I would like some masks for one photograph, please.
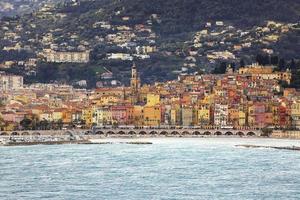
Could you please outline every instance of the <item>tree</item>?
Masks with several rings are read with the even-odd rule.
[[[63,122],[60,118],[57,122],[58,128],[60,130],[62,130],[63,126]]]
[[[214,69],[213,73],[216,74],[225,74],[227,67],[227,63],[226,62],[222,62],[221,64],[220,62],[220,65]]]
[[[260,64],[261,65],[266,65],[270,64],[270,59],[269,55],[267,55],[257,54],[256,58],[256,62]]]
[[[1,116],[0,118],[0,130],[2,131],[3,130],[5,126],[5,122],[3,118]]]
[[[32,120],[26,117],[20,122],[20,124],[25,130],[29,130],[30,129],[32,124]]]
[[[293,58],[290,63],[290,68],[292,72],[296,72],[297,69],[296,64]]]
[[[44,118],[41,122],[40,120],[39,127],[41,130],[47,130],[49,125],[49,122],[45,119]]]
[[[276,65],[277,67],[278,63],[278,60],[279,62],[278,56],[272,56],[271,59],[271,63],[272,65]]]
[[[261,129],[262,132],[261,136],[266,137],[270,137],[272,133],[273,130],[271,128],[265,127]]]
[[[282,58],[279,60],[278,67],[280,71],[284,71],[285,69],[286,63],[285,65],[285,60]]]
[[[242,58],[240,61],[240,66],[241,68],[245,67],[245,62]]]

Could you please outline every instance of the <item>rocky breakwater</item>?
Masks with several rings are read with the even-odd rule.
[[[41,145],[52,145],[71,144],[83,144],[89,142],[85,138],[76,136],[47,136],[23,137],[25,136],[21,137],[17,136],[19,137],[11,137],[1,138],[0,141],[0,145],[3,146],[22,146]]]
[[[236,147],[252,148],[261,148],[272,149],[285,150],[300,151],[300,147],[294,146],[288,147],[274,146],[270,146],[254,145],[236,145]]]

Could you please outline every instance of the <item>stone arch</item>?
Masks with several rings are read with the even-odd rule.
[[[95,135],[104,135],[104,132],[102,131],[99,131],[95,132]],[[87,133],[87,132],[86,131],[86,133]]]
[[[134,131],[129,131],[128,134],[131,135],[136,135],[136,132]]]
[[[34,133],[31,134],[33,135],[38,136],[42,135],[38,132],[34,132]],[[72,133],[71,132],[71,134],[72,134]]]
[[[64,135],[72,136],[74,134],[70,131],[66,131],[65,133],[64,131]]]
[[[228,136],[232,135],[234,134],[230,131],[228,131],[224,134]]]
[[[107,135],[114,135],[116,133],[112,131],[109,131],[108,130]]]
[[[29,132],[22,132],[21,134],[22,136],[26,136],[30,135]]]
[[[222,135],[222,132],[221,131],[217,131],[213,134],[215,135],[219,135],[218,136]]]
[[[160,132],[160,135],[168,135],[168,132],[167,131],[164,131]]]
[[[120,135],[124,135],[127,134],[123,131],[119,131],[118,134]]]
[[[257,135],[253,132],[251,131],[247,133],[247,136],[253,136]]]
[[[12,136],[16,136],[20,134],[17,132],[12,132],[11,134]]]
[[[189,131],[184,131],[180,134],[183,135],[190,135]]]
[[[91,135],[92,133],[92,131],[87,131],[83,134],[87,135]],[[97,133],[98,132],[94,133],[97,134]]]
[[[211,135],[213,134],[209,131],[206,131],[205,130],[204,135]]]
[[[198,131],[195,131],[194,130],[193,135],[200,135],[202,134]]]
[[[144,131],[141,131],[140,130],[139,135],[145,135],[148,134]]]
[[[236,133],[236,135],[240,136],[244,136],[246,135],[242,132],[240,131]]]
[[[179,135],[179,132],[175,131],[171,132],[171,135]]]
[[[159,133],[155,131],[152,131],[151,130],[150,135],[157,135]]]
[[[3,136],[7,136],[10,135],[6,132],[1,132],[0,135]]]

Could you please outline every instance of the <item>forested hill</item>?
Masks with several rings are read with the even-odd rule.
[[[105,17],[115,20],[122,15],[131,16],[135,22],[143,22],[153,13],[157,14],[161,17],[162,22],[158,29],[161,33],[167,34],[172,33],[177,33],[195,30],[199,29],[204,22],[214,20],[230,21],[238,26],[251,26],[260,24],[267,20],[271,20],[283,22],[297,22],[300,18],[300,0],[217,0],[147,0],[82,0],[80,5],[75,8],[68,7],[64,10],[75,11],[74,15],[82,16],[83,13],[90,13],[95,10],[104,9]],[[121,11],[119,15],[115,16],[116,11]]]
[[[117,2],[114,7],[124,7],[124,14],[133,16],[135,19],[140,20],[148,16],[153,13],[157,13],[161,16],[162,22],[159,30],[163,33],[176,33],[198,29],[202,24],[204,22],[214,20],[230,21],[238,26],[251,26],[260,24],[266,20],[270,20],[286,22],[297,22],[300,18],[300,0],[212,0],[150,0],[122,0]]]
[[[39,8],[42,4],[47,3],[56,3],[64,1],[62,0],[1,0],[0,3],[0,18],[6,16],[11,16],[20,15],[34,11],[34,10]]]
[[[47,82],[64,81],[71,83],[81,80],[87,80],[90,86],[94,86],[97,81],[103,81],[100,75],[106,71],[112,72],[113,79],[128,84],[132,59],[137,61],[143,82],[150,83],[174,79],[181,73],[210,73],[217,67],[225,64],[232,64],[239,67],[240,63],[250,64],[259,60],[263,60],[263,64],[270,64],[277,65],[282,57],[288,63],[293,59],[300,60],[300,0],[33,0],[23,0],[29,2],[57,2],[44,5],[31,13],[12,18],[8,17],[1,20],[0,39],[0,62],[23,59],[24,61],[38,57],[39,61],[36,68],[30,69],[28,73],[18,68],[10,71],[11,73],[18,72],[23,76],[25,72],[25,81]],[[90,50],[90,62],[82,65],[59,63],[55,65],[45,62],[44,58],[39,56],[46,49],[54,49],[60,51],[73,51]],[[23,50],[7,51],[4,49],[14,49],[19,46]],[[32,71],[38,75],[34,77],[29,76]],[[265,54],[257,58],[265,58],[256,60],[258,54]],[[26,54],[18,55],[25,50]],[[46,72],[51,69],[51,73]],[[8,2],[11,0],[2,0]]]

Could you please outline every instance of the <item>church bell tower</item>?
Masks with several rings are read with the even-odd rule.
[[[140,85],[140,80],[136,65],[137,64],[133,63],[131,71],[131,79],[130,83],[131,89],[132,103],[137,103],[138,101]]]

